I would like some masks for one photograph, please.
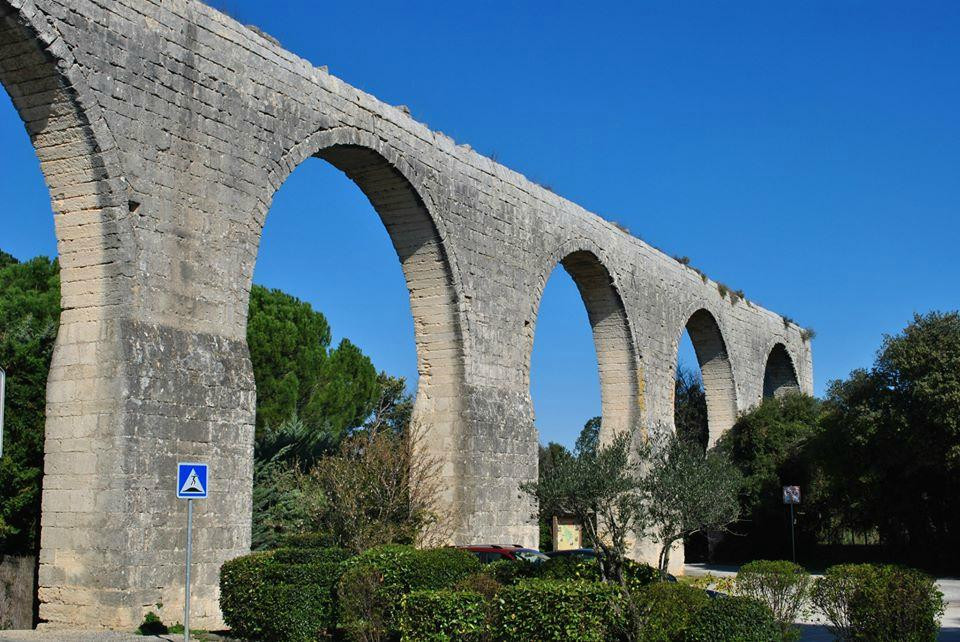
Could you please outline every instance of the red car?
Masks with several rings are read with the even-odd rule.
[[[528,548],[517,545],[473,545],[458,547],[463,550],[467,550],[476,554],[481,563],[485,564],[501,560],[523,561],[537,564],[545,562],[549,559],[546,555],[535,549]]]

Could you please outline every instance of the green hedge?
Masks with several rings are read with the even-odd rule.
[[[711,599],[704,590],[677,583],[658,582],[645,587],[638,593],[633,596],[640,619],[639,627],[640,639],[644,642],[679,642],[683,640],[690,627],[691,622],[695,614],[710,603]]]
[[[341,626],[354,637],[363,637],[364,631],[377,630],[396,631],[403,596],[415,590],[435,590],[449,588],[462,579],[481,570],[481,564],[473,553],[453,548],[419,550],[404,545],[384,545],[368,550],[344,563],[345,571],[340,580],[339,591],[340,603],[339,610]]]
[[[780,629],[769,608],[764,604],[754,599],[745,597],[720,597],[712,600],[693,615],[685,637],[686,642],[769,642],[782,639]]]
[[[341,574],[342,562],[349,554],[339,549],[317,552],[313,558],[301,551],[281,549],[264,553],[256,553],[225,562],[220,571],[220,604],[225,620],[235,634],[243,638],[272,640],[281,639],[293,642],[313,640],[333,630],[336,625],[336,601],[335,588]]]
[[[599,561],[595,559],[587,559],[570,556],[557,556],[539,565],[531,564],[526,568],[517,569],[518,574],[523,574],[545,580],[568,580],[598,582],[603,580]],[[657,570],[646,564],[627,559],[624,563],[624,574],[626,578],[628,587],[631,592],[640,590],[644,587],[659,580],[659,574]],[[505,562],[516,566],[518,562]]]
[[[512,585],[522,580],[531,579],[538,576],[540,569],[539,565],[533,563],[522,561],[515,561],[504,559],[483,565],[481,572],[488,575],[501,584],[506,585]]]
[[[944,610],[943,597],[932,577],[913,569],[889,565],[860,564],[856,565],[840,565],[828,568],[823,577],[816,581],[813,591],[813,602],[831,623],[832,633],[845,639],[866,639],[881,642],[934,642],[939,632],[939,620]]]
[[[532,640],[543,642],[578,640],[586,642],[599,642],[616,638],[624,626],[624,619],[616,614],[622,612],[622,595],[616,587],[601,583],[552,580],[527,580],[504,588],[497,594],[491,626],[491,638],[502,642],[528,642]]]
[[[295,549],[314,549],[337,548],[336,538],[326,533],[312,532],[305,533],[287,534],[281,538],[282,548]]]
[[[483,596],[476,593],[445,590],[413,591],[403,598],[399,626],[402,640],[414,642],[427,641],[445,642],[450,640],[479,641],[485,637],[486,629],[486,602]]]

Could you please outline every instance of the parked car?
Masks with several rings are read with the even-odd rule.
[[[462,546],[458,548],[472,552],[477,555],[480,562],[485,564],[501,560],[523,561],[540,564],[549,559],[548,557],[538,550],[524,547],[517,545],[472,545],[470,546]]]

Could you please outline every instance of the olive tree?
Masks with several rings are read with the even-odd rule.
[[[550,512],[571,515],[581,524],[586,539],[598,553],[603,576],[606,581],[625,584],[624,562],[629,534],[645,527],[646,513],[641,494],[640,460],[631,456],[630,440],[627,434],[617,435],[609,444],[601,446],[579,444],[573,456],[558,458],[538,481],[521,484],[521,490],[536,499],[542,508]]]
[[[671,548],[678,541],[699,532],[724,530],[739,518],[740,512],[738,497],[741,480],[739,472],[724,454],[713,449],[704,452],[698,444],[683,439],[672,433],[654,439],[643,452],[646,456],[643,476],[640,486],[646,517],[644,533],[657,541],[660,547],[658,562],[661,573],[665,575],[669,566]]]

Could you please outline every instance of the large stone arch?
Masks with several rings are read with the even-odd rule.
[[[733,369],[722,330],[714,315],[705,308],[700,308],[688,317],[685,326],[694,348],[702,375],[706,398],[709,436],[708,447],[712,447],[720,437],[733,426],[737,417],[737,400],[736,385]],[[676,363],[682,329],[677,334],[674,347],[674,365]]]
[[[619,286],[601,258],[602,251],[591,244],[579,242],[563,245],[545,264],[545,269],[538,278],[532,318],[534,322],[528,325],[525,376],[527,391],[530,385],[530,363],[537,316],[547,280],[559,264],[564,268],[576,284],[590,321],[596,353],[601,392],[601,440],[606,440],[623,431],[633,432],[640,428],[640,414],[643,408],[641,365],[635,338],[621,294]]]
[[[777,342],[768,353],[764,369],[763,390],[763,398],[774,397],[778,398],[784,395],[801,391],[801,389],[793,359],[784,344]]]
[[[278,188],[300,164],[313,157],[326,161],[344,173],[366,196],[384,224],[401,264],[409,292],[411,312],[413,316],[419,378],[413,417],[428,456],[441,462],[446,502],[453,508],[461,504],[463,468],[460,424],[467,354],[464,342],[461,288],[456,267],[446,246],[441,223],[433,213],[434,206],[407,159],[375,137],[354,128],[341,127],[317,132],[287,152],[271,178],[271,183]],[[264,204],[257,223],[262,231],[269,205]],[[253,270],[245,274],[248,295]]]
[[[116,143],[82,71],[52,21],[30,0],[0,0],[0,83],[10,97],[27,130],[51,197],[60,267],[62,313],[47,384],[39,585],[40,619],[52,623],[124,625],[132,615],[127,598],[117,600],[117,587],[129,586],[137,570],[124,562],[129,521],[121,521],[129,512],[118,484],[133,445],[124,438],[120,389],[123,365],[120,345],[133,274],[130,264],[129,192],[121,170]]]

